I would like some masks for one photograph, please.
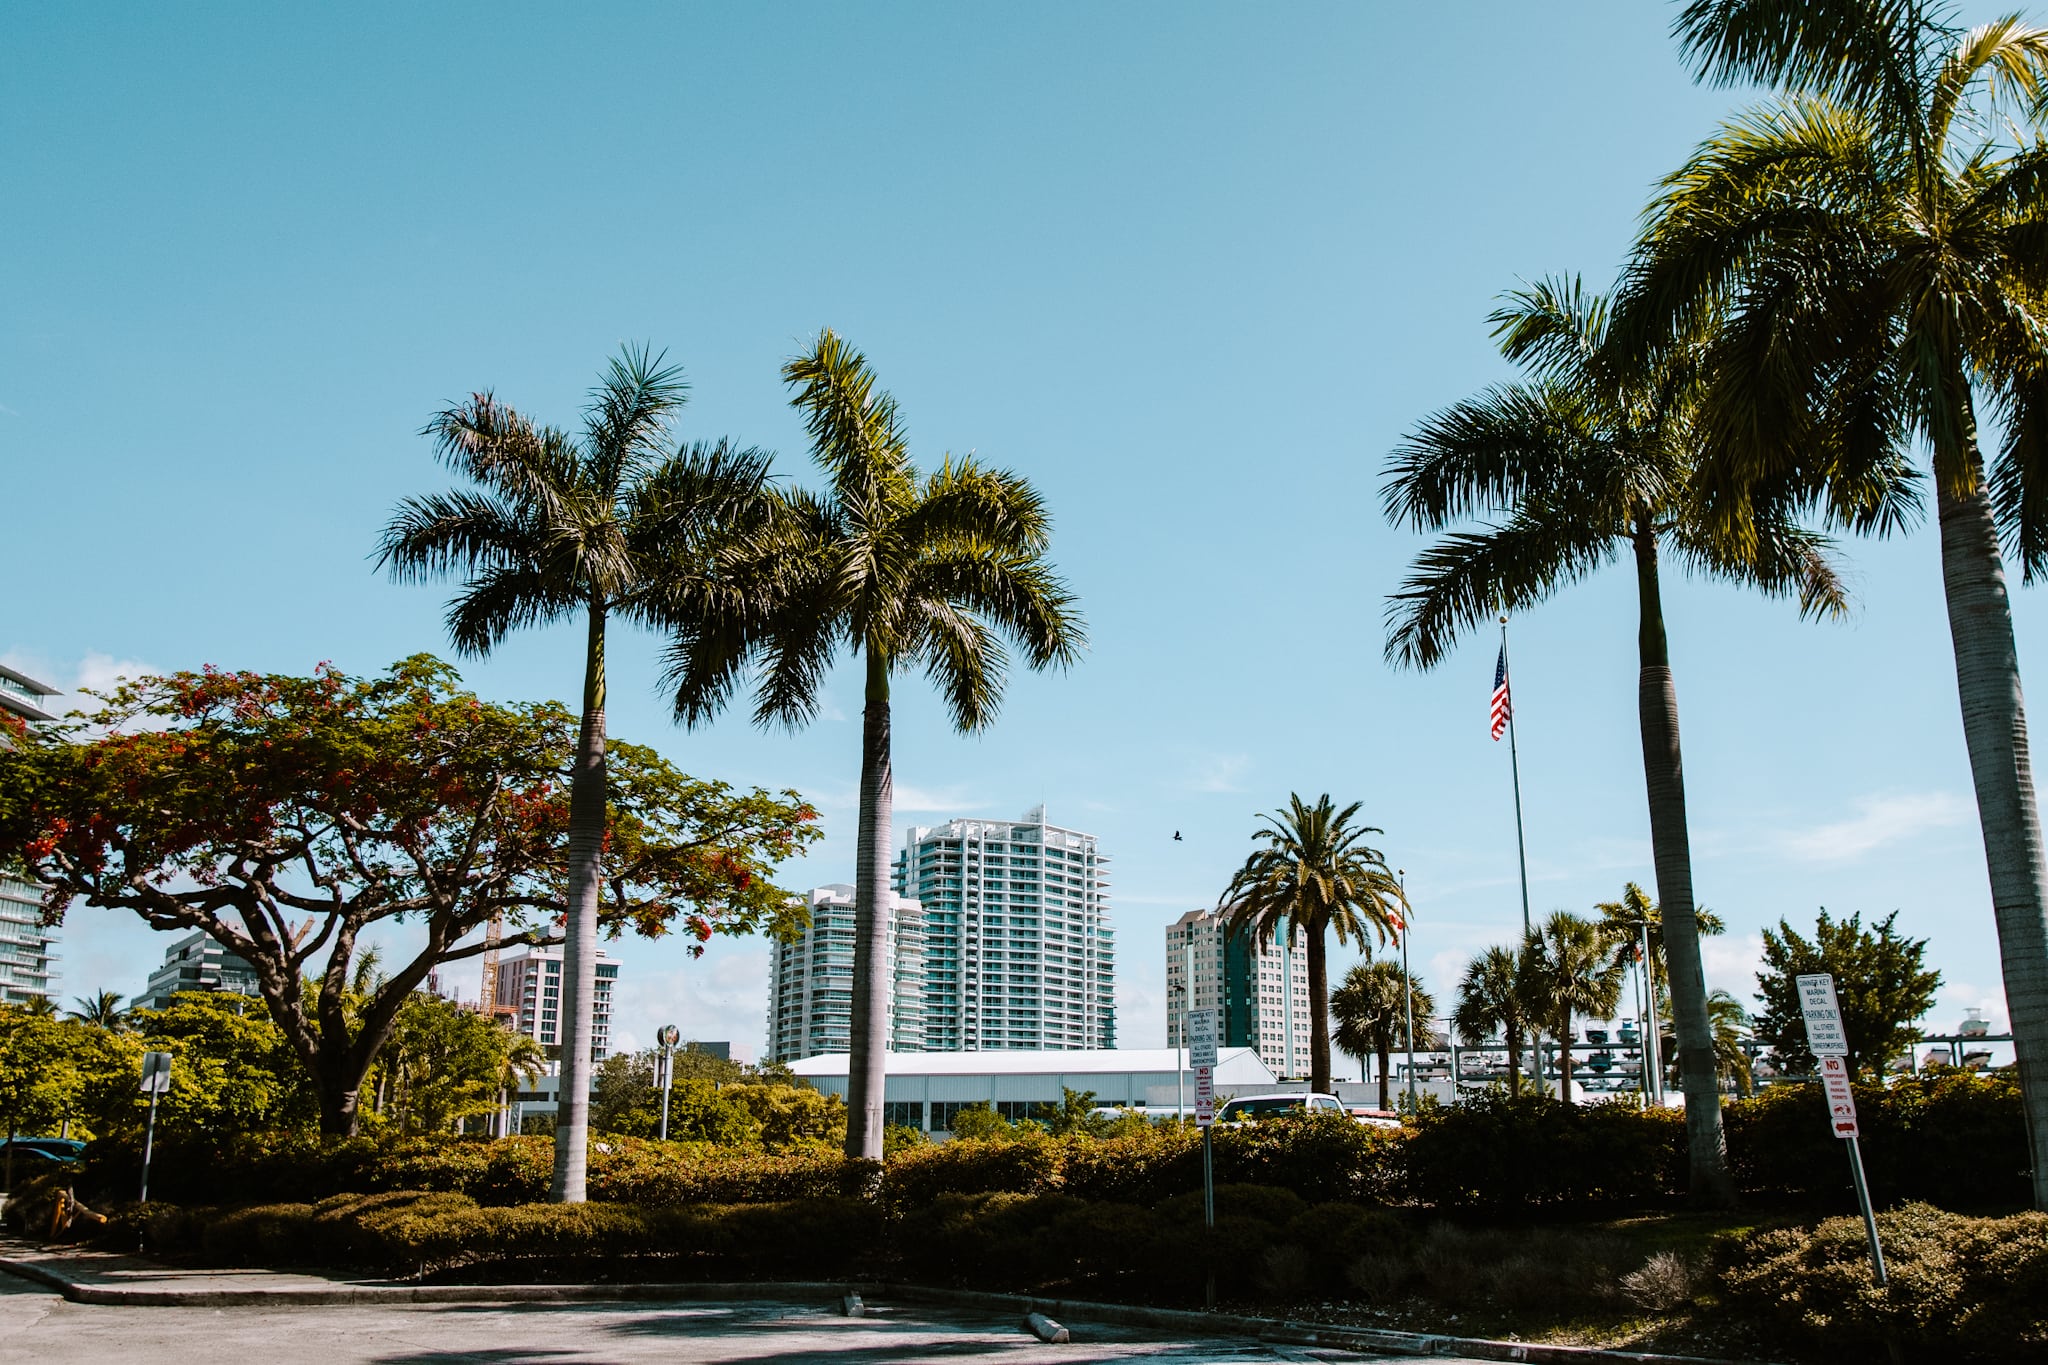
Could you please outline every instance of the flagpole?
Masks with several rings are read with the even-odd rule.
[[[1531,928],[1529,902],[1526,850],[1523,822],[1522,802],[1519,784],[1519,774],[1514,708],[1511,689],[1507,719],[1507,730],[1510,747],[1512,780],[1516,821],[1523,926],[1525,940]],[[1507,659],[1507,616],[1500,616],[1503,661]]]

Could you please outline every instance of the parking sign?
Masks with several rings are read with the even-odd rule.
[[[1188,1017],[1189,1063],[1193,1068],[1213,1068],[1217,1063],[1217,1013],[1214,1009],[1190,1010]]]
[[[1849,1051],[1834,983],[1831,974],[1799,974],[1796,979],[1810,1052],[1817,1058],[1849,1056]]]
[[[1837,1056],[1822,1056],[1819,1060],[1831,1125],[1835,1136],[1846,1139],[1859,1137],[1857,1117],[1846,1060]]]
[[[1215,1122],[1215,1102],[1212,1067],[1204,1065],[1195,1067],[1195,1118],[1199,1128],[1210,1128]]]

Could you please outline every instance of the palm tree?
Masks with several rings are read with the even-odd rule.
[[[718,546],[735,528],[763,523],[772,505],[766,487],[768,456],[724,442],[684,445],[673,442],[670,423],[687,396],[681,372],[645,348],[626,348],[593,389],[579,436],[533,422],[484,391],[442,412],[425,428],[443,462],[473,483],[473,488],[405,499],[383,532],[376,561],[400,582],[459,575],[466,579],[446,618],[457,651],[483,657],[517,629],[582,617],[585,627],[582,722],[570,780],[570,819],[560,1092],[552,1197],[561,1203],[584,1200],[598,912],[608,794],[605,755],[606,629],[615,616],[674,635],[696,628],[702,616],[728,610],[737,585],[719,569]]]
[[[1327,977],[1326,936],[1334,928],[1339,943],[1365,945],[1368,931],[1382,941],[1407,919],[1405,896],[1382,854],[1363,841],[1381,830],[1351,823],[1361,802],[1337,811],[1327,793],[1311,808],[1296,794],[1290,794],[1290,809],[1265,817],[1266,825],[1252,834],[1257,847],[1234,876],[1218,902],[1227,933],[1256,933],[1264,944],[1284,932],[1290,945],[1298,934],[1305,940],[1311,1013],[1311,1090],[1328,1091],[1330,1084],[1329,986]]]
[[[1675,973],[1673,998],[1682,1030],[1692,1192],[1703,1203],[1731,1202],[1705,1009],[1706,990],[1697,937],[1676,699],[1661,593],[1662,560],[1668,555],[1696,572],[1799,599],[1802,614],[1840,613],[1847,601],[1821,540],[1779,507],[1759,516],[1749,539],[1716,533],[1693,491],[1695,415],[1687,356],[1677,352],[1645,379],[1623,380],[1607,361],[1608,306],[1574,281],[1550,281],[1510,294],[1491,319],[1505,355],[1530,371],[1531,380],[1498,387],[1426,419],[1393,453],[1382,495],[1388,519],[1428,532],[1472,519],[1496,518],[1476,530],[1450,532],[1424,551],[1389,607],[1389,658],[1426,669],[1441,661],[1458,638],[1500,614],[1535,604],[1604,565],[1628,556],[1636,573],[1639,619],[1638,707],[1655,871]]]
[[[755,717],[760,724],[802,724],[817,713],[821,682],[842,645],[864,662],[865,684],[856,880],[856,919],[846,1152],[853,1157],[879,1161],[883,1154],[882,1108],[887,1032],[889,861],[892,813],[891,681],[896,674],[919,667],[942,694],[957,731],[972,734],[994,721],[1009,659],[1001,638],[1011,641],[1032,669],[1071,665],[1086,641],[1074,598],[1049,561],[1050,518],[1037,492],[1019,475],[952,456],[922,477],[911,461],[899,411],[859,352],[829,330],[783,370],[830,488],[824,497],[788,494],[781,529],[758,562],[777,584],[777,606],[769,616],[734,614],[678,640],[668,659],[678,718],[693,725],[725,701],[749,665],[761,665]]]
[[[1329,1001],[1330,1016],[1336,1021],[1333,1040],[1338,1049],[1363,1060],[1370,1053],[1378,1060],[1379,1108],[1390,1108],[1390,1057],[1395,1046],[1409,1046],[1409,1019],[1417,1020],[1416,1041],[1427,1038],[1426,1025],[1435,1013],[1436,1003],[1418,977],[1405,978],[1399,963],[1383,960],[1358,963],[1351,967]]]
[[[1572,1103],[1572,1046],[1575,1016],[1604,1019],[1611,1017],[1620,1000],[1622,970],[1611,958],[1599,924],[1560,909],[1531,931],[1526,944],[1525,976],[1533,999],[1539,1002],[1554,1025],[1560,1042],[1561,1094],[1567,1104]],[[1710,1102],[1718,1109],[1718,1091]],[[1688,1090],[1688,1106],[1694,1103]]]
[[[80,1007],[68,1013],[71,1019],[117,1033],[125,1031],[129,1021],[127,1012],[119,1008],[124,997],[119,993],[104,988],[93,996],[76,998],[74,1003]]]
[[[1749,1013],[1733,995],[1718,989],[1711,992],[1708,1000],[1718,1074],[1732,1083],[1738,1095],[1748,1096],[1752,1083],[1751,1061],[1744,1045],[1752,1038]],[[1659,1015],[1660,1035],[1667,1038],[1673,1033],[1667,1007]]]
[[[533,1036],[504,1029],[502,1038],[503,1052],[500,1065],[497,1123],[497,1137],[509,1136],[510,1099],[521,1087],[522,1083],[531,1083],[545,1073],[546,1063],[545,1051]]]
[[[1866,490],[1875,476],[1910,494],[1921,480],[1912,453],[1929,450],[1953,654],[2030,1132],[2035,1206],[2048,1210],[2048,861],[2034,792],[2001,533],[2030,581],[2048,557],[2048,143],[2006,121],[2014,98],[2039,101],[2048,85],[2048,34],[2011,16],[1962,32],[1941,4],[1843,4],[1832,0],[1692,0],[1676,29],[1701,78],[1778,86],[1785,98],[1726,125],[1664,184],[1623,290],[1616,331],[1630,359],[1643,362],[1706,333],[1702,467],[1719,521],[1740,535],[1759,496],[1822,479],[1817,504],[1842,523],[1886,535],[1910,519],[1872,513]],[[1980,403],[2002,418],[2003,443],[1987,469],[1977,426]]]
[[[1519,1095],[1521,1051],[1531,1018],[1525,1004],[1529,991],[1522,972],[1524,957],[1508,947],[1494,945],[1470,960],[1459,984],[1450,1023],[1468,1045],[1483,1045],[1498,1033],[1506,1042],[1509,1095]]]

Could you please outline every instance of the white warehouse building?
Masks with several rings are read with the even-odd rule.
[[[1193,1105],[1193,1072],[1180,1069],[1186,1054],[1172,1048],[890,1054],[884,1092],[885,1122],[941,1133],[949,1132],[953,1115],[971,1105],[988,1104],[1009,1120],[1032,1117],[1041,1105],[1059,1105],[1066,1089],[1093,1092],[1097,1106],[1133,1108],[1164,1116]],[[1221,1047],[1213,1081],[1219,1104],[1231,1097],[1274,1088],[1275,1074],[1250,1047]],[[793,1073],[820,1091],[845,1097],[847,1090],[847,1055],[833,1053],[791,1063]]]

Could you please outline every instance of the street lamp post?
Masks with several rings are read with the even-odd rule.
[[[659,1139],[666,1142],[673,1074],[673,1052],[679,1040],[679,1029],[673,1025],[661,1026],[657,1033],[659,1052],[656,1068],[656,1083],[661,1092],[661,1105]]]

